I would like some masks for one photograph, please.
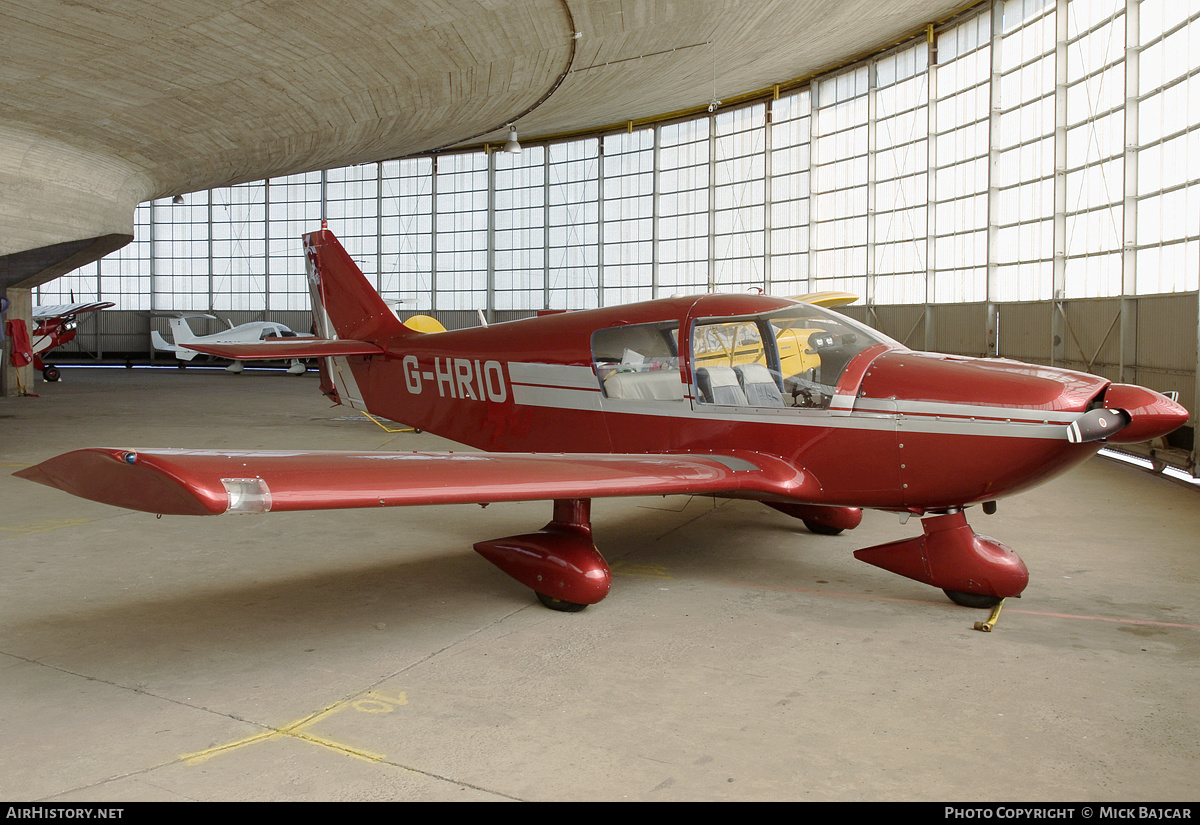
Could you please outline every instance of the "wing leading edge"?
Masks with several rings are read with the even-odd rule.
[[[684,494],[719,494],[742,497],[806,500],[819,486],[812,475],[782,460],[754,453],[660,455],[443,453],[410,453],[168,450],[148,451],[93,448],[66,453],[13,474],[105,504],[159,514],[200,515],[394,506]]]
[[[115,302],[105,301],[96,301],[94,302],[78,302],[69,304],[41,306],[33,308],[32,317],[33,321],[43,321],[55,319],[64,319],[89,312],[102,310],[115,306]]]

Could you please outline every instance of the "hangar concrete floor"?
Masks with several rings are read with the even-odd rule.
[[[795,521],[754,503],[678,498],[597,501],[592,509],[597,543],[614,567],[614,588],[607,600],[578,614],[555,613],[471,550],[472,542],[539,528],[549,517],[549,503],[197,518],[153,516],[94,504],[3,474],[0,478],[0,799],[29,801],[250,800],[766,800],[1187,801],[1200,797],[1200,706],[1195,685],[1200,652],[1200,500],[1196,491],[1111,461],[1096,460],[973,521],[977,529],[1015,547],[1032,570],[1024,598],[1008,601],[992,634],[972,629],[987,613],[953,606],[939,592],[856,561],[852,549],[920,532],[918,521],[869,512],[859,530],[833,538],[810,535]],[[392,434],[319,396],[315,374],[66,369],[60,385],[36,384],[40,398],[0,398],[0,460],[10,472],[68,450],[86,446],[439,450],[449,445],[426,434]]]

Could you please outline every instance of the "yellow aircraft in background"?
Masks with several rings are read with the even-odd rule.
[[[693,344],[693,356],[696,366],[735,366],[756,363],[766,365],[766,354],[759,327],[743,322],[732,322],[728,324],[706,324]],[[819,367],[822,361],[816,350],[809,347],[809,336],[826,330],[774,326],[774,333],[777,343],[781,374],[785,376],[797,375]],[[855,302],[858,296],[848,293],[827,291],[798,296],[795,300],[826,307],[842,306]]]

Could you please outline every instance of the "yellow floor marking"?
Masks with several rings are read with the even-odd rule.
[[[616,561],[609,566],[614,575],[645,578],[669,579],[673,578],[668,572],[668,567],[659,564]]]
[[[100,519],[92,518],[78,518],[74,519],[54,519],[13,526],[0,526],[0,537],[20,537],[70,527],[83,525]]]
[[[348,708],[365,713],[390,713],[398,707],[407,705],[407,696],[402,692],[394,697],[386,696],[370,691],[362,698],[341,701],[281,728],[268,731],[198,752],[182,755],[180,759],[189,765],[196,765],[216,756],[255,743],[282,736],[290,737],[328,748],[359,759],[375,762],[383,761],[385,756],[343,744],[322,736],[308,732],[307,728]]]

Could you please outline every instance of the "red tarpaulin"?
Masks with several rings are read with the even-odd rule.
[[[15,319],[5,322],[6,333],[11,340],[11,362],[16,367],[22,367],[32,363],[33,355],[28,329],[23,319]]]

